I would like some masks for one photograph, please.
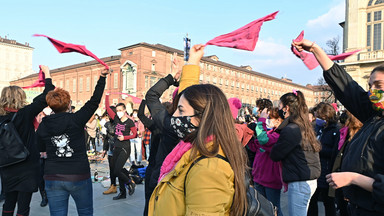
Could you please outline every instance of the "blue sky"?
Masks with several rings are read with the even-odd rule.
[[[280,11],[275,20],[264,23],[255,51],[251,52],[212,46],[206,46],[205,55],[216,55],[223,61],[235,65],[250,65],[256,71],[274,76],[279,78],[285,76],[300,84],[314,84],[322,75],[320,68],[310,71],[289,50],[291,41],[304,29],[306,38],[313,40],[324,47],[327,40],[339,35],[342,39],[342,29],[338,24],[344,20],[345,8],[345,0],[297,0],[293,1],[283,0],[267,1],[253,0],[221,1],[213,0],[175,1],[158,0],[146,1],[113,0],[107,1],[96,0],[38,1],[15,0],[1,2],[0,25],[0,36],[16,40],[21,43],[28,42],[35,48],[33,58],[33,68],[36,72],[39,64],[46,64],[52,69],[91,60],[90,58],[76,53],[59,54],[47,39],[39,37],[31,37],[35,33],[47,35],[66,42],[84,45],[100,58],[120,54],[119,48],[141,42],[158,43],[180,49],[184,48],[182,39],[187,32],[192,40],[192,44],[203,43],[219,35],[230,32],[256,19],[278,10]]]

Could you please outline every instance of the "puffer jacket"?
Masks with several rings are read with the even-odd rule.
[[[372,192],[367,191],[355,185],[348,186],[343,188],[344,195],[353,205],[357,206],[358,210],[361,215],[384,215],[384,124],[384,120],[382,112],[378,112],[373,109],[367,93],[350,76],[343,68],[335,63],[331,68],[323,73],[325,79],[334,92],[337,99],[357,118],[363,123],[363,127],[355,135],[345,149],[340,171],[356,172],[369,177],[374,178],[373,188]]]
[[[302,139],[301,131],[298,125],[292,122],[288,118],[281,124],[284,125],[288,122],[286,126],[281,129],[280,136],[278,140],[271,150],[270,157],[273,161],[282,161],[282,173],[283,181],[287,183],[291,182],[312,180],[317,179],[320,175],[320,164],[319,153],[312,151],[307,150],[303,150],[301,145]]]
[[[198,162],[188,171],[194,160],[190,160],[190,156],[191,150],[188,150],[181,158],[173,170],[168,173],[158,184],[151,196],[149,203],[148,216],[161,216],[165,215],[169,216],[178,215],[202,215],[206,216],[221,215],[229,215],[230,209],[232,205],[234,193],[234,173],[229,163],[216,157],[203,159]],[[221,148],[218,154],[225,156]]]

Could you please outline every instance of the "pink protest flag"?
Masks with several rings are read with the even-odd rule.
[[[21,87],[24,89],[38,87],[44,87],[45,85],[45,74],[42,72],[41,65],[39,66],[40,70],[38,76],[38,80],[33,83],[32,85],[24,87]]]
[[[300,58],[310,71],[311,70],[312,70],[318,66],[319,66],[319,64],[315,56],[311,53],[305,51],[299,52],[293,45],[291,47],[291,51],[299,58]],[[350,52],[344,53],[337,55],[328,55],[328,56],[332,61],[337,60],[343,60],[352,55],[360,51],[361,50],[356,50]],[[297,38],[292,41],[297,42],[299,42],[303,40],[304,36],[304,31],[302,31]]]
[[[262,25],[265,21],[269,21],[275,19],[276,14],[280,11],[277,11],[264,17],[256,20],[232,32],[216,37],[205,44],[206,45],[213,45],[232,48],[252,51],[254,50],[259,37],[259,33]]]
[[[132,98],[133,103],[140,104],[142,100],[143,99],[141,99],[129,94],[120,92],[110,92],[110,94],[115,94],[126,95]]]
[[[104,62],[98,58],[98,57],[88,50],[86,48],[84,45],[79,45],[68,43],[63,42],[52,38],[45,35],[39,34],[35,34],[32,36],[36,36],[47,37],[55,47],[58,51],[59,53],[76,52],[89,56],[93,58],[100,63],[105,66],[106,69],[109,70],[109,66]]]

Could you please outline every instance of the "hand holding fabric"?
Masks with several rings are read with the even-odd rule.
[[[201,44],[196,44],[198,45],[194,45],[190,50],[190,55],[188,63],[194,65],[199,65],[200,61],[204,54],[204,51],[205,45]]]
[[[44,65],[40,65],[40,69],[41,69],[45,76],[45,78],[51,78],[51,76],[50,71],[48,66]]]

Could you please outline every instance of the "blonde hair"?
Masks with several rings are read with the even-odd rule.
[[[11,109],[18,110],[22,108],[27,104],[26,99],[26,95],[23,89],[18,86],[7,86],[9,87],[4,87],[1,93],[0,104],[0,115],[5,115],[9,113],[9,112],[5,110],[5,108],[9,108]]]

